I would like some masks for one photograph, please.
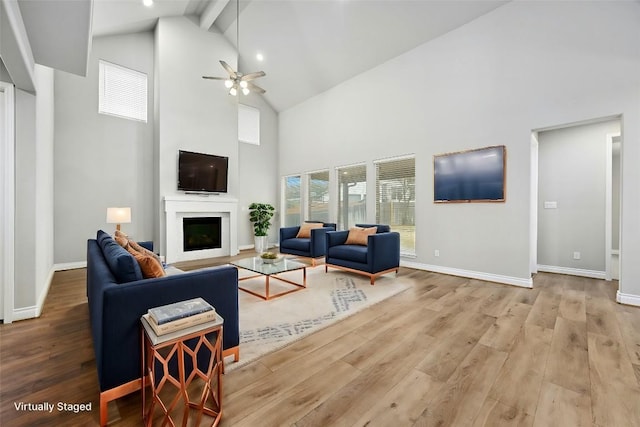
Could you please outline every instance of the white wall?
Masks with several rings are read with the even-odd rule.
[[[267,163],[260,164],[259,158],[254,160],[240,154],[237,123],[237,97],[229,96],[222,82],[202,79],[202,75],[225,75],[218,60],[224,60],[234,68],[237,60],[235,49],[221,34],[201,30],[197,23],[186,17],[161,18],[155,30],[156,56],[157,125],[156,144],[158,163],[158,210],[160,251],[164,252],[165,237],[163,197],[183,194],[177,190],[177,156],[180,149],[229,157],[228,194],[208,195],[209,199],[232,197],[239,199],[238,240],[240,246],[248,244],[247,234],[251,224],[241,218],[247,213],[241,210],[254,189],[245,194],[245,183],[262,179],[256,190],[269,194],[269,198],[275,198],[275,190],[269,182],[264,183],[264,176],[275,177],[275,162],[268,161],[275,149],[274,113],[268,111],[268,105],[258,100],[265,121],[266,145],[257,151],[259,157],[267,159]]]
[[[640,57],[637,40],[640,21],[640,5],[636,2],[512,2],[460,28],[404,54],[280,114],[280,176],[365,161],[371,166],[374,159],[409,153],[416,153],[417,225],[416,264],[431,268],[484,273],[501,281],[530,281],[529,259],[530,151],[530,130],[589,119],[623,114],[623,220],[621,291],[640,296],[640,264],[632,261],[640,255],[640,240],[631,238],[640,232],[636,213],[640,207],[639,196],[628,183],[638,182],[640,177],[634,164],[640,154],[640,124],[634,118],[639,116]],[[499,204],[433,204],[433,154],[501,144],[507,146],[507,202]],[[440,258],[434,257],[434,249],[440,250]]]
[[[572,270],[587,270],[604,274],[605,269],[606,229],[605,211],[606,205],[605,193],[606,189],[607,135],[621,132],[619,120],[604,122],[539,132],[538,137],[539,144],[538,251],[538,264]],[[544,207],[544,202],[555,202],[558,208],[550,209]],[[580,260],[573,259],[574,252],[580,252]]]
[[[54,263],[54,113],[54,70],[48,67],[35,65],[35,76],[37,92],[36,101],[36,151],[35,168],[36,178],[35,211],[36,215],[35,228],[35,291],[37,307],[41,310],[52,279]]]
[[[244,104],[260,109],[260,134],[261,142],[259,146],[245,143],[239,143],[239,184],[241,190],[239,196],[239,232],[238,241],[241,248],[253,245],[253,228],[249,220],[249,212],[248,207],[252,202],[263,203],[269,203],[275,207],[278,206],[278,196],[279,182],[277,174],[278,164],[278,118],[276,113],[264,100],[261,96],[251,94],[247,97],[242,96],[239,101]],[[270,247],[279,241],[280,216],[277,211],[269,231],[268,240]]]
[[[16,199],[15,226],[15,257],[14,320],[38,316],[41,311],[52,276],[53,266],[53,121],[54,114],[53,95],[53,70],[37,65],[34,70],[36,89],[36,96],[16,89],[16,134],[15,195]]]
[[[127,206],[132,208],[132,223],[122,225],[122,230],[138,240],[153,240],[155,213],[153,182],[154,178],[153,130],[154,118],[152,113],[154,68],[153,36],[151,32],[103,37],[94,39],[86,78],[59,71],[55,73],[55,260],[58,265],[86,261],[86,242],[88,238],[95,238],[96,231],[101,228],[109,232],[115,230],[115,224],[106,224],[106,208],[116,206]],[[129,120],[98,113],[98,64],[99,58],[111,62],[146,73],[148,77],[148,123]]]

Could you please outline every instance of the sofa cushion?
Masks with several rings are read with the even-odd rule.
[[[335,258],[350,261],[366,264],[367,262],[367,247],[359,245],[336,245],[338,246],[329,247],[327,255],[328,258]]]
[[[356,227],[364,228],[377,227],[377,233],[390,232],[391,230],[390,226],[385,224],[355,224]]]
[[[311,236],[311,230],[317,228],[321,228],[323,227],[323,223],[319,222],[304,222],[300,227],[300,228],[296,236],[296,238],[310,238]]]
[[[291,249],[299,251],[310,252],[310,238],[294,238],[292,239],[287,239],[281,242],[280,245],[281,248]]]
[[[114,275],[118,283],[124,283],[143,279],[142,272],[136,259],[113,239],[101,230],[98,233],[98,243],[102,251],[104,257],[110,269]]]
[[[345,244],[350,245],[361,245],[366,246],[368,243],[368,236],[376,233],[378,227],[374,226],[373,227],[365,228],[355,227],[350,229],[347,239]]]

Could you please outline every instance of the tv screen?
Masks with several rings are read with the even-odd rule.
[[[474,201],[501,202],[505,201],[505,167],[506,151],[505,146],[495,146],[478,149],[434,156],[434,202],[470,202]]]
[[[202,192],[227,193],[228,158],[226,157],[180,150],[178,162],[178,190],[193,192]]]

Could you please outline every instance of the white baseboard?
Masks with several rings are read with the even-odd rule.
[[[49,272],[45,281],[45,285],[42,291],[38,297],[36,305],[32,306],[25,307],[19,308],[14,308],[13,312],[12,321],[16,321],[30,319],[39,317],[42,313],[43,307],[50,289],[55,271],[57,271],[53,265]]]
[[[578,276],[591,278],[605,280],[606,276],[605,271],[598,271],[582,269],[563,267],[543,265],[538,265],[538,271],[543,272],[562,274]]]
[[[405,260],[401,260],[401,266],[451,275],[476,279],[521,287],[529,288],[533,288],[533,280],[530,278],[521,278],[508,276],[498,275],[490,273],[480,272],[440,266],[424,264]]]
[[[616,296],[616,301],[619,303],[623,304],[636,306],[640,306],[640,297],[639,295],[629,294],[623,293],[618,290]]]
[[[79,262],[59,263],[54,265],[55,272],[56,271],[62,271],[75,269],[86,268],[88,262],[84,261],[77,261]]]
[[[39,316],[39,311],[41,314],[41,309],[39,310],[37,306],[28,306],[30,307],[16,308],[13,311],[12,322],[29,319],[35,318]]]
[[[239,245],[238,248],[240,251],[254,249],[254,245]]]

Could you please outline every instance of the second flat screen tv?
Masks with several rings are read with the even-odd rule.
[[[505,163],[506,153],[505,146],[493,146],[484,148],[434,156],[434,202],[438,203],[455,202],[505,202]]]
[[[180,150],[178,161],[178,190],[193,192],[227,193],[228,164],[228,157],[186,151]]]

